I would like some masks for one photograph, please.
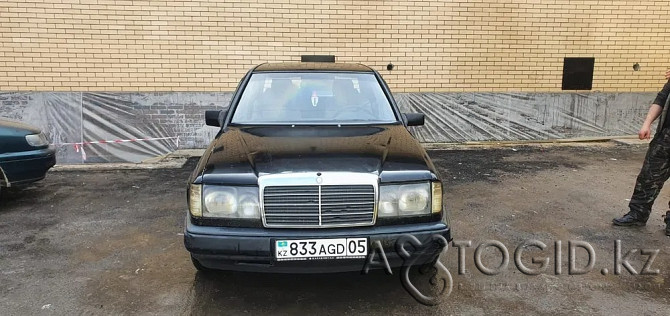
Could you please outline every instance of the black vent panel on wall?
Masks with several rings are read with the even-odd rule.
[[[566,57],[564,60],[562,83],[562,90],[591,90],[592,88],[593,77],[595,58],[589,57],[590,58],[576,57]]]
[[[335,55],[302,55],[301,58],[301,62],[315,62],[334,63],[335,61]]]

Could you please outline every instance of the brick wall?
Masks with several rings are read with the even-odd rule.
[[[520,0],[370,1],[216,0],[192,1],[93,0],[2,0],[0,4],[0,91],[232,91],[247,68],[262,62],[299,60],[301,54],[336,54],[339,61],[365,63],[381,71],[395,92],[460,91],[504,91],[549,92],[560,91],[563,57],[596,57],[593,90],[607,92],[649,92],[658,90],[663,81],[662,74],[668,65],[670,24],[664,21],[670,11],[668,1],[624,0]],[[384,70],[389,61],[398,66],[391,72]],[[633,63],[640,63],[641,71],[633,72]]]

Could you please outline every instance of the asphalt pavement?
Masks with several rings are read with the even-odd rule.
[[[192,159],[179,169],[51,171],[45,180],[27,187],[3,191],[0,200],[0,315],[68,315],[73,314],[116,315],[120,314],[161,315],[317,314],[322,315],[363,314],[395,315],[460,314],[607,314],[666,315],[670,307],[670,238],[664,235],[661,215],[667,208],[670,192],[664,188],[646,228],[612,228],[611,219],[626,212],[626,206],[647,145],[602,144],[573,146],[536,146],[462,150],[434,150],[429,152],[445,180],[444,201],[452,213],[453,237],[462,250],[463,266],[459,266],[459,249],[452,244],[441,260],[453,278],[453,292],[440,297],[442,304],[427,307],[416,302],[404,288],[397,270],[390,276],[381,271],[316,275],[293,275],[225,272],[205,274],[195,271],[183,246],[183,224],[186,207],[185,182],[196,161]],[[615,258],[618,239],[622,257],[637,274],[632,274]],[[589,245],[596,257],[591,268],[587,270]],[[515,262],[516,249],[522,249],[520,260],[526,271]],[[560,274],[556,269],[556,248],[560,248]],[[544,250],[527,244],[536,240],[545,245]],[[429,279],[419,275],[415,279],[425,287]],[[477,257],[484,269],[477,268]],[[570,259],[570,245],[575,249]],[[508,263],[503,265],[505,251]]]

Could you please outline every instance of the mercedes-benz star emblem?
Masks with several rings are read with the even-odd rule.
[[[313,107],[316,107],[318,103],[319,99],[317,94],[316,91],[313,91],[311,98],[311,102]]]

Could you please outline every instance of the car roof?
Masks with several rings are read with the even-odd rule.
[[[333,71],[356,72],[373,72],[373,69],[365,65],[352,63],[340,63],[318,62],[285,62],[283,63],[265,63],[258,66],[252,71],[257,72],[280,72],[303,71]]]

